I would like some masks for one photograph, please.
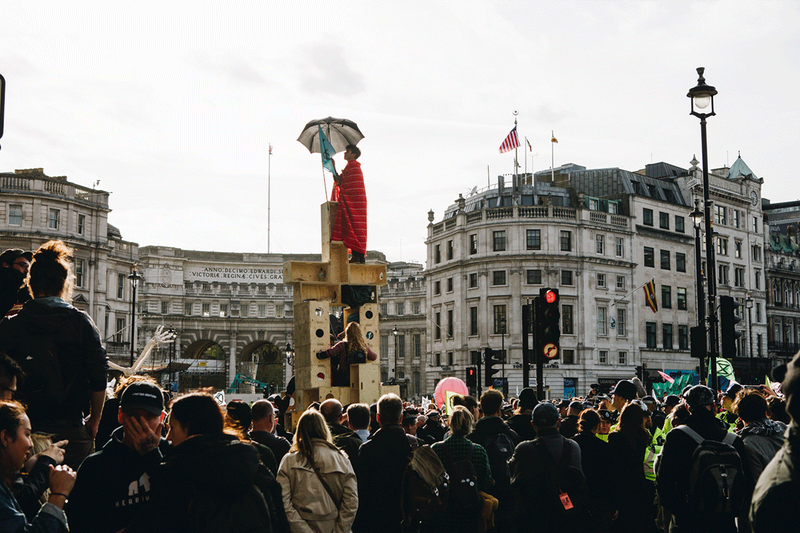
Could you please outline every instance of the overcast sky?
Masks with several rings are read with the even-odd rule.
[[[320,253],[319,208],[332,184],[328,174],[324,182],[319,158],[295,141],[307,121],[328,116],[354,119],[366,137],[359,144],[369,203],[368,249],[383,251],[390,261],[424,261],[429,209],[441,220],[445,208],[461,194],[513,170],[513,155],[497,153],[518,112],[519,132],[534,148],[526,157],[527,170],[550,168],[550,131],[556,133],[555,166],[570,162],[593,168],[617,167],[634,171],[661,160],[686,168],[695,153],[700,160],[700,120],[689,115],[688,90],[697,83],[696,67],[705,66],[707,83],[717,88],[716,115],[708,120],[710,168],[733,164],[739,152],[756,175],[765,179],[763,195],[774,202],[800,199],[800,181],[795,176],[800,138],[800,1],[521,2],[388,2],[84,1],[0,1],[0,71],[7,83],[4,137],[0,141],[0,171],[43,167],[45,173],[111,192],[109,221],[137,244],[236,252],[267,252],[268,178],[271,173],[271,253]],[[268,144],[274,150],[268,173]]]

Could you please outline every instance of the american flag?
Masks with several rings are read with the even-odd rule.
[[[500,147],[499,150],[500,153],[504,153],[509,151],[520,146],[517,134],[517,130],[516,125],[508,135]]]

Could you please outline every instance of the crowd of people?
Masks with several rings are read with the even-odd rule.
[[[1,268],[25,269],[25,276],[11,275],[16,296],[5,303],[12,311],[0,324],[0,404],[0,532],[274,532],[377,533],[583,531],[622,533],[740,533],[795,530],[789,514],[800,493],[797,473],[800,353],[792,360],[779,387],[732,385],[721,395],[701,384],[662,398],[647,394],[638,379],[622,380],[606,395],[594,386],[586,396],[542,401],[527,387],[511,399],[491,388],[478,397],[455,395],[450,406],[408,403],[389,393],[373,404],[343,404],[333,397],[305,406],[293,429],[288,427],[289,398],[277,395],[248,404],[237,400],[221,406],[208,390],[173,398],[150,377],[135,375],[121,379],[112,394],[106,394],[107,359],[91,318],[68,304],[72,274],[67,247],[51,241],[29,256],[17,249],[0,255]],[[20,279],[29,291],[27,300],[15,285]],[[357,330],[348,337],[358,352]],[[349,363],[340,353],[322,353]]]

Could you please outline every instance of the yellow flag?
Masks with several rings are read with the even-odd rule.
[[[459,395],[458,393],[451,391],[445,391],[445,405],[446,413],[449,417],[451,415],[454,407],[452,401],[455,396]]]

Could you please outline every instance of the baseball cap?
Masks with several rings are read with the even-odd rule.
[[[583,403],[577,400],[575,401],[570,402],[569,407],[570,410],[574,409],[578,410],[582,410],[583,408]]]
[[[18,257],[25,257],[28,261],[32,261],[32,252],[19,249],[6,249],[0,256],[0,263],[6,263],[10,264],[14,262]]]
[[[613,420],[613,412],[609,410],[603,409],[597,411],[600,416],[601,420],[605,421],[610,422]]]
[[[139,409],[147,411],[153,414],[160,415],[163,410],[163,394],[160,388],[156,385],[152,383],[142,382],[137,382],[126,387],[120,399],[120,408],[123,412],[127,412]]]
[[[560,418],[558,410],[552,403],[546,402],[544,403],[539,403],[534,409],[532,415],[532,420],[536,426],[550,426],[555,425]]]
[[[689,389],[689,391],[685,394],[685,398],[690,408],[703,407],[701,406],[713,405],[715,402],[715,396],[713,391],[709,387],[702,385],[695,385]]]

